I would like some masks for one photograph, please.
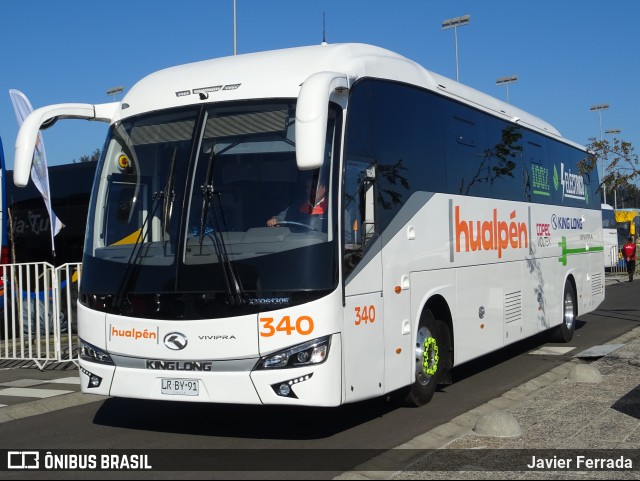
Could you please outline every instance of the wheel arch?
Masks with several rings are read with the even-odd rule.
[[[570,272],[566,275],[564,284],[569,283],[573,291],[576,301],[575,303],[576,317],[579,315],[580,308],[579,310],[580,305],[577,287],[576,280],[573,272]],[[563,293],[564,291],[564,286],[563,287]]]
[[[571,341],[574,336],[579,309],[579,305],[576,281],[575,276],[571,272],[566,275],[562,289],[562,297],[560,301],[560,315],[559,317],[560,323],[550,331],[550,338],[551,342],[567,343]],[[567,315],[567,293],[571,293],[572,311],[570,315],[570,323]]]
[[[451,366],[455,365],[455,351],[454,334],[452,313],[448,303],[442,295],[438,294],[435,294],[428,298],[421,310],[420,319],[421,320],[427,310],[433,314],[434,318],[440,320],[445,323],[450,333],[451,347]],[[446,372],[446,377],[442,380],[446,383],[451,383],[451,379],[450,372]]]

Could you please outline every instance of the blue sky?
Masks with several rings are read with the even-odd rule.
[[[540,117],[555,126],[564,136],[582,145],[600,134],[598,114],[588,110],[594,104],[609,103],[610,109],[602,113],[602,129],[622,129],[618,136],[639,146],[638,116],[640,101],[638,94],[640,31],[637,27],[640,7],[638,0],[541,0],[522,2],[502,0],[348,0],[237,0],[237,44],[238,54],[321,43],[322,39],[322,16],[326,14],[326,36],[329,43],[356,42],[367,43],[393,50],[444,76],[456,78],[454,31],[440,29],[443,19],[469,14],[472,22],[458,29],[459,73],[461,82],[499,98],[506,99],[506,89],[496,85],[496,78],[517,74],[518,82],[509,86],[509,102]],[[98,1],[76,0],[1,0],[0,7],[0,128],[8,168],[13,168],[13,153],[18,127],[8,93],[12,87],[25,93],[35,108],[54,103],[71,102],[104,103],[113,99],[105,94],[108,88],[121,85],[128,89],[147,74],[169,66],[233,54],[233,0],[122,0]],[[43,134],[50,165],[70,163],[103,146],[108,124],[74,120],[61,121]]]

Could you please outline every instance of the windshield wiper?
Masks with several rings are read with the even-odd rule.
[[[175,174],[176,159],[178,146],[176,145],[173,152],[166,181],[164,190],[161,194],[164,198],[162,225],[162,232],[163,246],[166,241],[166,236],[171,215],[172,212],[173,202],[175,195],[173,188],[174,184]]]
[[[213,187],[213,175],[215,160],[215,141],[211,148],[211,152],[208,163],[204,183],[201,187],[203,194],[200,224],[199,242],[201,248],[204,238],[207,219],[211,220],[213,229],[211,236],[215,251],[220,261],[225,284],[225,288],[227,295],[227,303],[232,306],[240,306],[245,304],[245,298],[242,286],[238,276],[229,258],[226,244],[223,237],[223,231],[220,227],[224,226],[224,231],[226,231],[226,224],[222,210],[222,205],[220,197],[220,193],[215,191]],[[213,215],[211,215],[210,205],[215,195],[218,200],[218,209],[213,208]],[[232,147],[229,146],[221,151],[223,152]]]
[[[119,312],[123,306],[126,293],[129,289],[134,272],[134,268],[138,265],[138,262],[142,254],[143,246],[143,238],[147,235],[146,230],[150,219],[154,217],[160,204],[160,200],[164,199],[165,193],[161,191],[154,194],[152,206],[150,211],[144,219],[138,235],[132,247],[131,253],[127,262],[127,266],[124,275],[112,304]]]
[[[220,155],[239,144],[239,142],[233,143],[226,147],[216,154],[215,151],[215,140],[212,145],[206,172],[204,184],[201,187],[203,195],[200,223],[199,241],[201,248],[204,239],[206,224],[210,208],[210,203],[214,193],[219,196],[220,194],[214,191],[213,184],[213,174],[215,159],[215,155]],[[221,211],[223,206],[219,203]],[[223,217],[223,224],[224,222],[224,215]],[[224,228],[226,229],[226,222]]]
[[[199,241],[201,248],[205,234],[206,221],[208,217],[210,203],[214,191],[212,183],[215,149],[215,141],[211,148],[211,153],[209,158],[206,172],[204,182],[201,186],[202,192],[202,200],[200,224]]]
[[[117,293],[112,304],[120,311],[123,305],[126,293],[129,289],[136,268],[143,251],[144,238],[147,236],[147,229],[149,224],[149,220],[154,218],[162,201],[163,207],[162,226],[161,224],[163,245],[166,243],[167,226],[171,216],[174,194],[173,187],[174,183],[177,151],[177,146],[175,146],[166,179],[164,189],[158,192],[154,193],[151,210],[147,214],[144,219],[138,235],[132,247],[131,253],[127,262],[127,267],[124,276]],[[139,175],[137,181],[139,184]]]

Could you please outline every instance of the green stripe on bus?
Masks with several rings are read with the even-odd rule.
[[[567,248],[567,244],[566,237],[562,237],[562,241],[557,244],[562,248],[562,255],[558,260],[562,263],[563,267],[567,265],[567,256],[570,255],[580,254],[590,252],[603,252],[605,247],[597,246],[586,248]]]

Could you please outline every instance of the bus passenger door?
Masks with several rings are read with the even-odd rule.
[[[376,233],[374,188],[375,184],[375,169],[370,161],[349,160],[346,165],[344,183],[344,188],[342,233],[344,254],[343,259],[343,275],[345,298],[344,323],[344,342],[345,402],[352,402],[381,395],[384,391],[384,344],[382,282],[381,243]]]

